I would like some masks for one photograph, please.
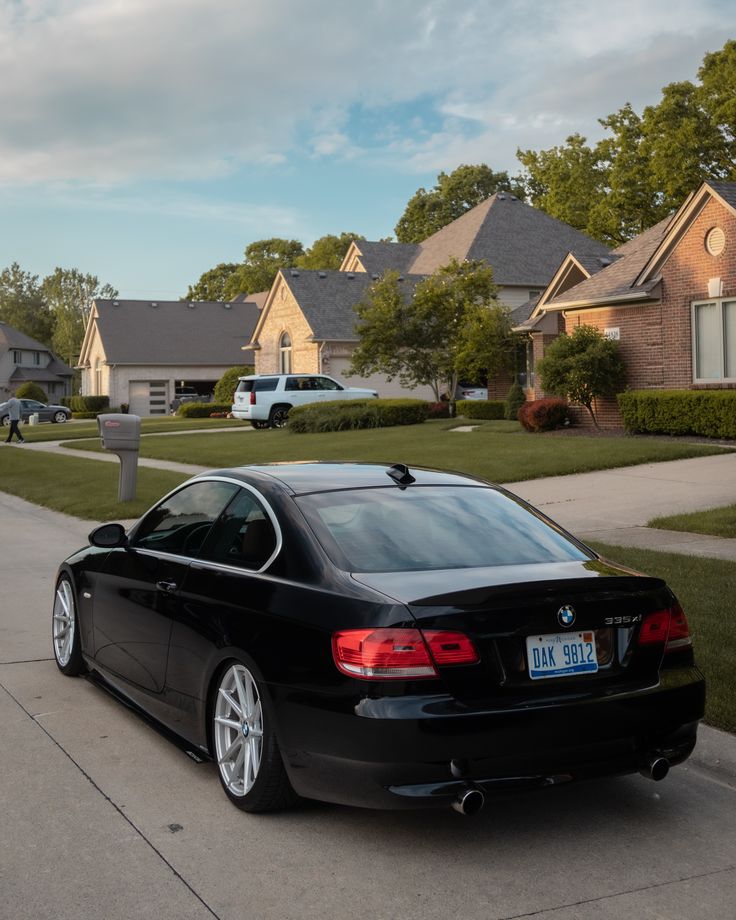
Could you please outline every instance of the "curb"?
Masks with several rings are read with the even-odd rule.
[[[736,736],[702,723],[699,727],[697,744],[686,765],[690,763],[715,776],[723,782],[736,789]]]

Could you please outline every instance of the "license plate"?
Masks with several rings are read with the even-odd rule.
[[[540,679],[598,672],[598,665],[594,634],[592,630],[573,633],[560,633],[530,636],[526,639],[529,673],[530,679]]]

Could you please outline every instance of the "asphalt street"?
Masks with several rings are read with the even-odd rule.
[[[113,699],[84,680],[62,677],[51,658],[50,613],[56,565],[84,542],[91,525],[33,506],[0,492],[0,729],[0,919],[87,918],[250,918],[268,920],[343,918],[346,914],[404,920],[461,917],[465,920],[532,917],[542,920],[734,918],[736,907],[736,740],[712,730],[703,731],[703,753],[656,784],[636,776],[490,799],[477,818],[463,818],[452,811],[405,813],[375,812],[316,804],[273,816],[249,816],[232,807],[222,794],[213,764],[196,764]]]

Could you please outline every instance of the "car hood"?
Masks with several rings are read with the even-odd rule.
[[[605,577],[637,579],[644,578],[639,573],[601,559],[581,561],[527,564],[424,571],[366,573],[352,573],[352,578],[359,583],[380,592],[398,602],[409,605],[426,605],[485,604],[500,589],[512,586],[564,581],[584,581]]]

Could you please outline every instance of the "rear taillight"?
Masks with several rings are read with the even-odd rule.
[[[334,660],[338,670],[349,676],[372,680],[409,679],[434,678],[438,676],[436,665],[450,665],[474,663],[478,660],[478,655],[470,639],[461,633],[434,630],[423,633],[418,629],[408,628],[379,628],[373,629],[347,630],[335,633],[332,642]]]
[[[250,397],[249,401],[250,405],[255,405],[256,403],[256,391],[251,389],[250,393]]]
[[[680,604],[676,603],[671,609],[657,611],[646,616],[642,623],[638,639],[639,645],[650,645],[657,644],[664,645],[665,652],[672,652],[692,645],[692,640],[686,616]]]

